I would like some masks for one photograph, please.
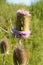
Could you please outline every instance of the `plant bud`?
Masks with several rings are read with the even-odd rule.
[[[8,54],[9,52],[9,40],[7,38],[3,38],[0,43],[1,53],[5,53]]]
[[[13,55],[13,59],[14,65],[26,65],[27,61],[27,54],[24,48],[22,47],[19,47],[15,48]]]

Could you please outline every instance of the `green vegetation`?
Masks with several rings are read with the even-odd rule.
[[[24,41],[23,39],[22,42],[26,49],[28,54],[28,64],[26,65],[43,65],[43,1],[41,0],[40,1],[36,3],[31,5],[32,6],[20,5],[14,4],[10,4],[3,2],[5,3],[0,3],[0,27],[4,28],[4,29],[10,33],[10,34],[5,33],[5,32],[0,29],[0,40],[5,36],[9,39],[10,43],[10,51],[9,55],[6,55],[5,60],[6,64],[4,65],[13,65],[13,52],[15,45],[16,47],[17,39],[15,38],[11,35],[11,30],[13,29],[11,29],[15,24],[14,25],[15,19],[15,18],[17,10],[22,8],[30,11],[31,15],[31,20],[30,24],[31,34],[29,38]],[[2,65],[2,56],[3,56],[0,52],[0,65]],[[0,1],[1,1],[2,0],[0,0]],[[5,0],[3,0],[3,1],[4,1]]]

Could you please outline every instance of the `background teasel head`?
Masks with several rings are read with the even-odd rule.
[[[8,54],[9,52],[9,41],[6,37],[2,39],[1,38],[0,45],[0,51],[3,55],[3,53],[6,54],[4,53]]]
[[[14,65],[26,65],[27,61],[27,55],[26,50],[22,47],[18,46],[20,47],[16,47],[13,54],[13,59]]]
[[[25,31],[25,32],[29,30],[30,24],[30,18],[31,14],[29,13],[30,12],[23,9],[21,9],[17,11],[16,18],[16,29],[19,31]]]

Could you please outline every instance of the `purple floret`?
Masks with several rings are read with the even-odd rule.
[[[28,38],[29,37],[31,32],[30,31],[30,30],[26,32],[22,31],[18,31],[14,28],[11,30],[13,31],[13,35],[17,37],[18,38]]]
[[[17,12],[17,16],[19,14],[28,15],[26,16],[30,16],[32,15],[28,12],[30,11],[25,10],[21,9],[23,10],[18,10]]]

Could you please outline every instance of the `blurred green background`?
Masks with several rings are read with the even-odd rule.
[[[15,19],[15,18],[17,10],[22,8],[30,11],[31,15],[31,19],[30,26],[31,34],[29,38],[25,40],[23,38],[22,42],[24,46],[26,49],[28,56],[28,64],[26,65],[43,65],[43,1],[41,0],[37,1],[39,2],[33,3],[29,6],[28,6],[21,4],[9,4],[5,1],[7,0],[0,0],[0,27],[4,28],[4,29],[10,33],[10,34],[5,33],[5,32],[0,29],[0,40],[4,37],[6,36],[9,40],[10,42],[10,51],[9,55],[6,55],[5,60],[6,64],[5,62],[5,65],[13,65],[13,53],[14,47],[15,47],[17,42],[17,38],[14,38],[11,34],[12,28],[15,24],[14,25]],[[0,52],[0,65],[2,65],[2,58],[3,56]]]

